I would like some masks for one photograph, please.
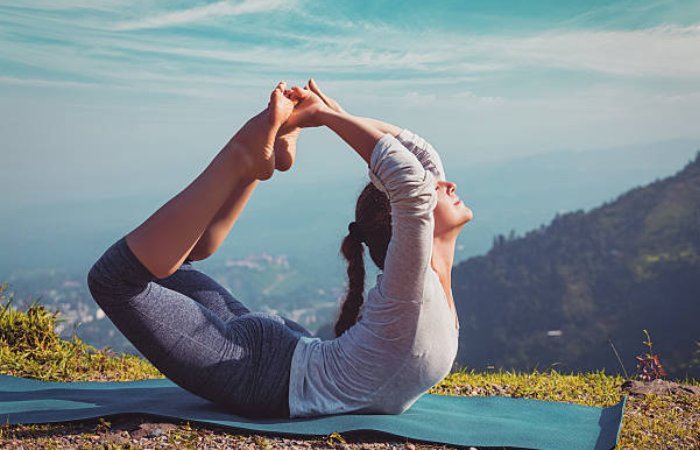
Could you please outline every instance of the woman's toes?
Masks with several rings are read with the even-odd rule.
[[[279,126],[287,120],[291,114],[294,108],[294,102],[285,95],[285,90],[278,86],[271,94],[268,108],[273,125]]]

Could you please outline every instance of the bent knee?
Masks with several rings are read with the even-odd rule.
[[[142,265],[136,259],[128,250],[123,239],[110,246],[104,253],[93,265],[87,274],[87,283],[89,291],[97,303],[104,308],[113,303],[120,303],[134,296],[143,291],[154,276]]]

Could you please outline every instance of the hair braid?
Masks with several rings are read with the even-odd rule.
[[[341,246],[341,252],[347,261],[348,289],[339,317],[334,326],[336,337],[340,336],[349,328],[357,322],[359,313],[364,301],[365,270],[363,241],[367,245],[372,261],[383,271],[386,253],[391,236],[391,223],[390,206],[387,196],[376,188],[372,183],[368,183],[358,197],[355,214],[355,223],[351,228],[356,231],[348,234],[344,239]]]
[[[365,281],[364,252],[363,243],[349,233],[342,242],[341,251],[348,264],[347,270],[348,280],[348,290],[344,301],[342,307],[340,315],[335,325],[335,330],[336,336],[340,336],[349,328],[356,323],[359,311],[364,301],[363,297]]]

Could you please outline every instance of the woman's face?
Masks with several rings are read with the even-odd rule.
[[[473,216],[472,210],[463,203],[456,194],[456,184],[452,182],[439,180],[438,179],[436,187],[438,198],[437,204],[434,210],[435,229],[434,236],[441,236],[454,234],[455,239],[463,226],[471,220]]]

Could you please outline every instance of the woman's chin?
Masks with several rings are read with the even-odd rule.
[[[470,207],[465,206],[464,208],[465,210],[464,217],[462,225],[464,225],[471,221],[473,218],[473,212]]]

